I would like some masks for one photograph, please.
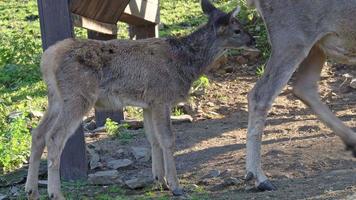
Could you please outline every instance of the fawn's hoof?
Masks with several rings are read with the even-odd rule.
[[[347,151],[351,151],[354,157],[356,157],[356,146],[354,145],[346,145],[346,149]]]
[[[30,200],[36,200],[40,199],[40,196],[38,190],[29,190],[25,192],[27,193],[27,199]]]
[[[277,189],[277,187],[272,184],[269,180],[266,180],[262,182],[257,186],[257,189],[260,191],[276,191]]]
[[[49,195],[49,199],[54,200],[65,200],[64,196],[60,193],[56,194],[53,193]]]
[[[181,196],[185,193],[184,192],[182,188],[180,188],[172,190],[172,194],[175,196]]]

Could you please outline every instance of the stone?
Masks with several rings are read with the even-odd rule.
[[[351,88],[356,89],[356,78],[355,78],[351,80],[350,85]]]
[[[214,107],[216,105],[212,102],[207,102],[206,105],[210,107]]]
[[[136,177],[125,181],[126,186],[127,186],[131,189],[136,189],[143,188],[153,183],[153,181],[154,181],[152,176],[139,176],[141,177]]]
[[[109,170],[107,171],[100,171],[93,174],[89,174],[88,177],[88,182],[89,184],[98,185],[106,185],[119,184],[117,185],[123,186],[124,184],[117,170]]]
[[[38,183],[39,187],[47,187],[48,183],[48,180],[39,180]]]
[[[182,102],[178,104],[177,103],[177,108],[182,109],[184,113],[191,114],[193,114],[195,109],[195,106],[193,102]]]
[[[220,176],[221,172],[218,170],[210,170],[209,173],[202,177],[202,179],[216,178],[216,177]]]
[[[14,186],[13,187],[12,186],[10,190],[11,196],[12,196],[16,197],[20,195],[19,190],[19,188]]]
[[[122,120],[121,119],[120,124],[126,124],[130,127],[128,128],[131,129],[135,130],[143,128],[144,124],[143,125],[143,121],[137,120]]]
[[[0,200],[8,200],[9,199],[8,196],[1,194],[0,195]]]
[[[89,122],[84,124],[84,127],[83,125],[84,130],[88,131],[92,131],[96,129],[97,128],[96,123],[95,121],[91,121]]]
[[[89,159],[89,163],[90,169],[95,169],[101,167],[102,167],[102,165],[100,161],[100,157],[98,153],[93,149],[89,148],[87,148],[87,150],[89,154],[90,158]]]
[[[227,68],[226,66],[224,70],[226,70],[223,72],[227,73],[231,73],[234,72],[234,67],[232,66],[227,66]]]
[[[111,168],[112,169],[118,169],[128,167],[132,165],[133,163],[134,162],[128,159],[117,159],[119,160],[114,160],[110,161],[107,163],[107,167]]]
[[[233,177],[229,177],[229,178],[224,179],[224,184],[228,186],[236,185],[240,185],[242,182],[238,179]]]
[[[185,114],[184,115],[176,116],[171,116],[172,124],[176,124],[189,123],[193,122],[193,117],[189,115]]]
[[[151,152],[150,149],[143,147],[132,147],[132,152],[136,160],[144,161],[145,162],[149,161],[151,156]]]
[[[23,115],[23,112],[19,111],[13,111],[15,112],[11,112],[8,116],[9,119],[12,120],[13,120]]]
[[[248,63],[248,59],[247,59],[243,56],[238,56],[237,58],[236,56],[236,61],[239,65],[243,65]]]
[[[44,113],[40,111],[39,111],[34,110],[30,112],[30,116],[31,115],[38,118],[42,118],[44,115]]]
[[[245,51],[243,52],[243,56],[247,58],[248,60],[252,60],[254,61],[260,57],[261,53],[261,51],[257,49],[256,49],[252,51]]]

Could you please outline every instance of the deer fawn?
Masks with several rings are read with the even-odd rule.
[[[171,129],[170,115],[171,111],[171,106],[187,97],[193,81],[206,71],[209,65],[217,59],[227,48],[243,48],[252,42],[251,36],[245,32],[236,18],[239,8],[232,12],[227,14],[214,7],[208,0],[202,0],[202,9],[209,17],[208,23],[189,35],[181,38],[155,38],[135,41],[123,40],[100,41],[90,40],[67,39],[52,46],[44,52],[41,62],[41,68],[44,79],[48,87],[48,110],[36,129],[32,132],[32,143],[29,169],[26,185],[26,189],[29,199],[38,199],[38,173],[41,155],[46,144],[48,151],[48,194],[51,199],[64,199],[60,189],[60,180],[59,169],[61,152],[67,140],[74,132],[81,122],[83,116],[93,107],[99,110],[110,109],[129,105],[143,107],[145,132],[152,148],[152,171],[154,178],[171,190],[174,195],[179,195],[183,193],[179,185],[173,155],[175,136]]]
[[[339,62],[349,64],[356,64],[356,22],[354,18],[356,11],[356,0],[275,0],[247,0],[251,5],[255,6],[262,17],[267,27],[270,42],[272,46],[272,53],[263,76],[255,85],[248,96],[249,104],[249,116],[247,144],[246,180],[255,180],[256,186],[261,190],[273,190],[277,189],[267,178],[264,173],[261,166],[261,140],[267,115],[273,101],[290,79],[293,73],[297,70],[293,93],[313,110],[319,118],[339,136],[346,145],[349,150],[353,151],[354,156],[356,156],[356,133],[348,127],[342,123],[320,99],[318,92],[318,87],[317,83],[320,78],[320,74],[327,57],[334,59]]]

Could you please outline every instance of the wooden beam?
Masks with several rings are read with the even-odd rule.
[[[39,10],[41,31],[42,41],[42,45],[44,50],[50,46],[58,41],[62,40],[66,38],[73,37],[73,26],[72,26],[70,14],[68,6],[68,0],[38,0],[38,6]],[[72,137],[68,140],[63,152],[61,156],[61,161],[60,168],[61,178],[65,180],[76,180],[85,179],[87,175],[87,169],[86,152],[84,139],[84,135],[82,127],[79,128]]]
[[[112,24],[116,24],[120,17],[130,0],[71,0],[70,3],[70,8],[73,13],[96,20],[97,21]]]
[[[159,24],[160,20],[159,1],[157,0],[131,0],[126,8],[120,18],[120,21],[126,22],[126,23],[134,25],[139,25],[139,26],[148,24],[149,23]]]
[[[101,127],[105,125],[106,119],[109,118],[116,122],[120,123],[124,118],[123,110],[121,109],[116,109],[118,110],[106,111],[101,111],[95,110],[95,119],[96,125],[97,127]],[[117,37],[117,35],[110,35],[104,34],[97,32],[88,30],[88,38],[98,40],[107,40],[116,39]]]
[[[130,39],[143,39],[147,38],[158,37],[159,36],[158,31],[158,25],[149,23],[149,24],[137,26],[138,25],[129,25],[129,35]]]
[[[118,31],[118,29],[116,23],[114,24],[105,23],[94,20],[77,14],[72,13],[72,17],[73,25],[79,27],[98,32],[111,35],[116,35]]]

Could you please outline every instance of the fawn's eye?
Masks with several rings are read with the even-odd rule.
[[[240,34],[241,32],[241,30],[235,30],[234,33],[236,34]]]

